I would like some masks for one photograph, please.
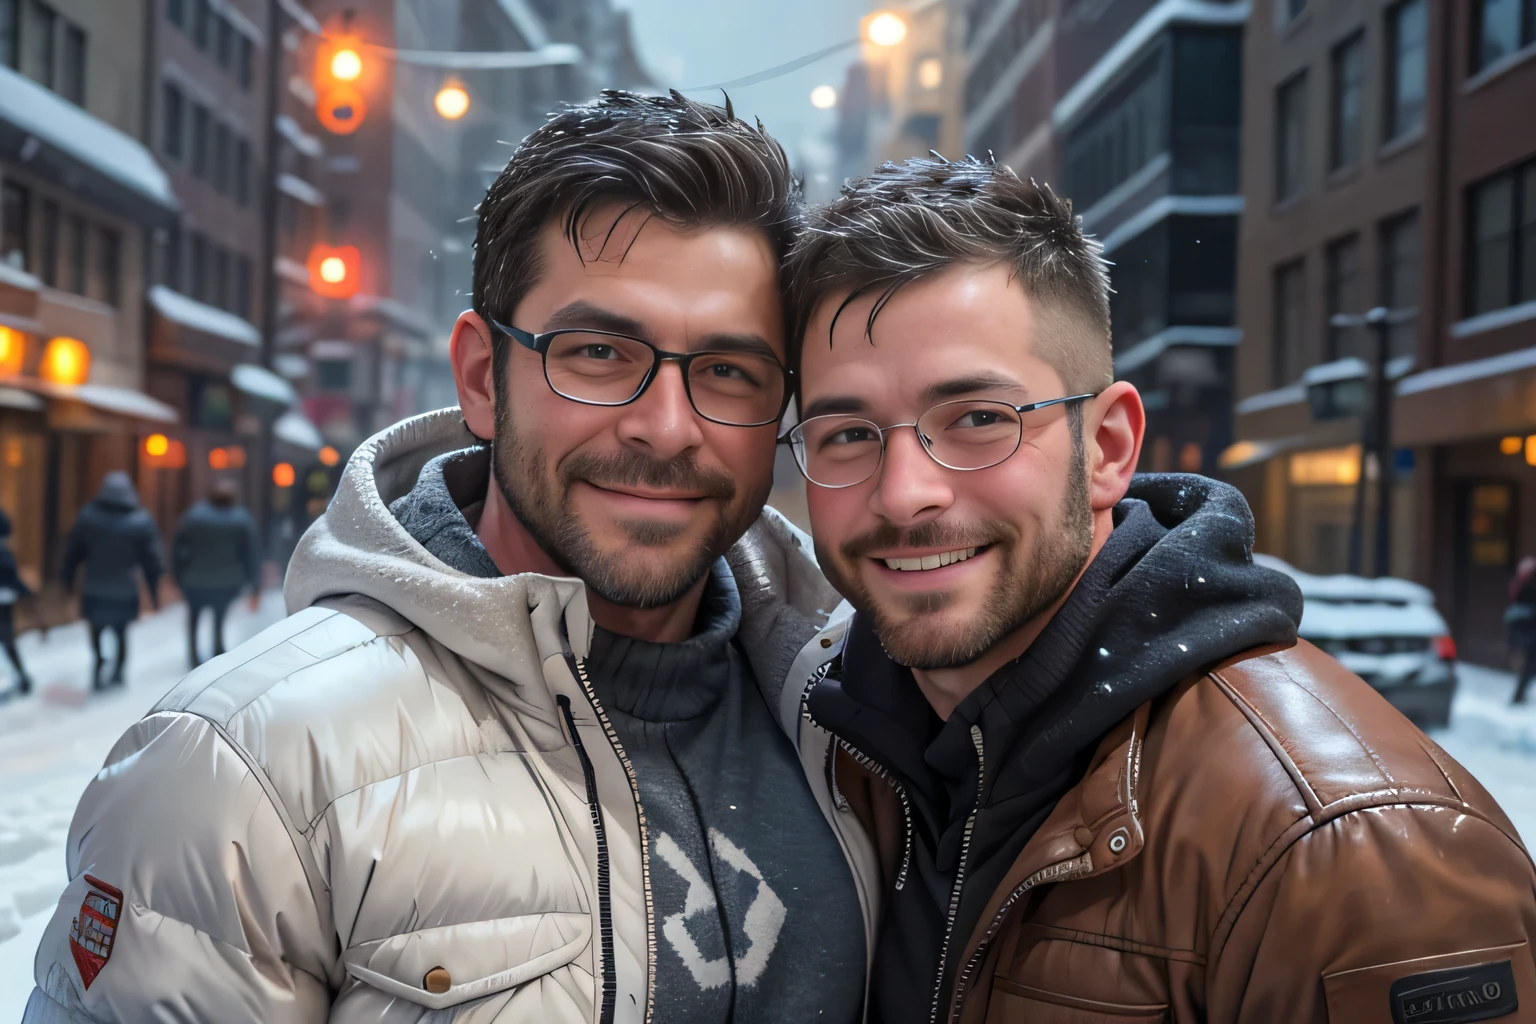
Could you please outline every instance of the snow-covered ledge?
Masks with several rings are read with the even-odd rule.
[[[243,318],[192,299],[163,285],[155,285],[148,290],[148,297],[154,309],[168,320],[186,327],[255,347],[261,344],[261,332],[251,323]]]
[[[1451,337],[1462,338],[1536,319],[1536,299],[1461,320],[1452,324],[1450,328]]]

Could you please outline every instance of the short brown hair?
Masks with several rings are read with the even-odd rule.
[[[473,309],[484,318],[510,323],[514,309],[541,275],[539,236],[548,221],[558,217],[565,235],[575,246],[581,220],[593,207],[609,201],[646,211],[680,227],[748,226],[764,231],[778,260],[783,261],[803,214],[802,192],[780,144],[758,123],[753,127],[735,116],[728,97],[724,108],[688,99],[675,91],[667,95],[644,95],[606,89],[594,101],[561,109],[522,141],[479,205],[473,267]],[[505,375],[507,347],[504,342],[492,348],[497,389]]]
[[[935,154],[933,158],[910,159],[899,165],[888,162],[868,176],[846,182],[839,198],[811,211],[787,263],[792,351],[795,361],[812,315],[824,300],[844,294],[834,318],[860,295],[879,290],[865,327],[868,336],[883,306],[902,285],[955,264],[1007,262],[1028,295],[1042,303],[1048,317],[1065,317],[1082,328],[1043,332],[1039,354],[1060,373],[1069,392],[1098,392],[1113,382],[1107,264],[1097,243],[1085,238],[1070,205],[1048,187],[1020,179],[1010,168],[971,157],[952,162]]]

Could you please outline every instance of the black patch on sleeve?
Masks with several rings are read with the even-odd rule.
[[[1461,1024],[1498,1018],[1513,1014],[1519,1006],[1511,960],[1416,974],[1399,979],[1392,984],[1389,995],[1394,1024]]]

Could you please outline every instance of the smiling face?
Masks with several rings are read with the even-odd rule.
[[[759,516],[771,485],[776,426],[733,427],[706,420],[693,409],[677,362],[665,362],[640,399],[623,406],[596,406],[577,403],[552,391],[539,354],[505,337],[511,349],[496,405],[494,470],[499,489],[524,527],[557,563],[613,604],[639,608],[661,607],[679,599]],[[554,218],[541,232],[541,276],[513,311],[509,326],[534,333],[581,327],[630,335],[670,352],[730,350],[785,358],[777,268],[771,245],[761,231],[730,226],[683,230],[636,210],[614,222],[622,207],[597,209],[581,223],[579,254]],[[590,345],[576,353],[597,367],[582,372],[610,377],[617,350]],[[694,394],[702,405],[701,376],[726,379],[731,374],[705,360],[693,364]]]
[[[934,669],[969,664],[1054,604],[1068,591],[1093,552],[1095,529],[1081,407],[1060,405],[1024,417],[1021,442],[1012,455],[990,468],[962,472],[942,466],[927,454],[911,426],[887,431],[883,465],[863,483],[837,489],[808,484],[808,503],[818,557],[827,577],[870,621],[889,657],[911,668]],[[910,424],[939,402],[981,399],[1021,406],[1071,394],[1057,370],[1035,353],[1041,331],[1072,329],[1068,315],[1044,309],[1011,279],[1008,266],[961,263],[899,288],[879,314],[870,340],[863,332],[878,289],[843,309],[828,345],[829,326],[843,295],[821,302],[809,321],[801,362],[803,414],[852,413],[879,425]],[[964,419],[946,427],[977,430],[995,420],[958,405]]]

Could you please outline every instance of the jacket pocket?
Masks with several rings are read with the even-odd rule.
[[[504,991],[590,956],[592,929],[590,914],[544,913],[423,929],[357,945],[345,951],[342,957],[346,972],[360,982],[385,993],[431,1009],[449,1007]]]
[[[994,982],[986,1020],[988,1024],[1105,1024],[1153,1024],[1167,1020],[1167,1004],[1145,1005],[1126,1005],[1087,999],[1040,990],[998,977]]]

